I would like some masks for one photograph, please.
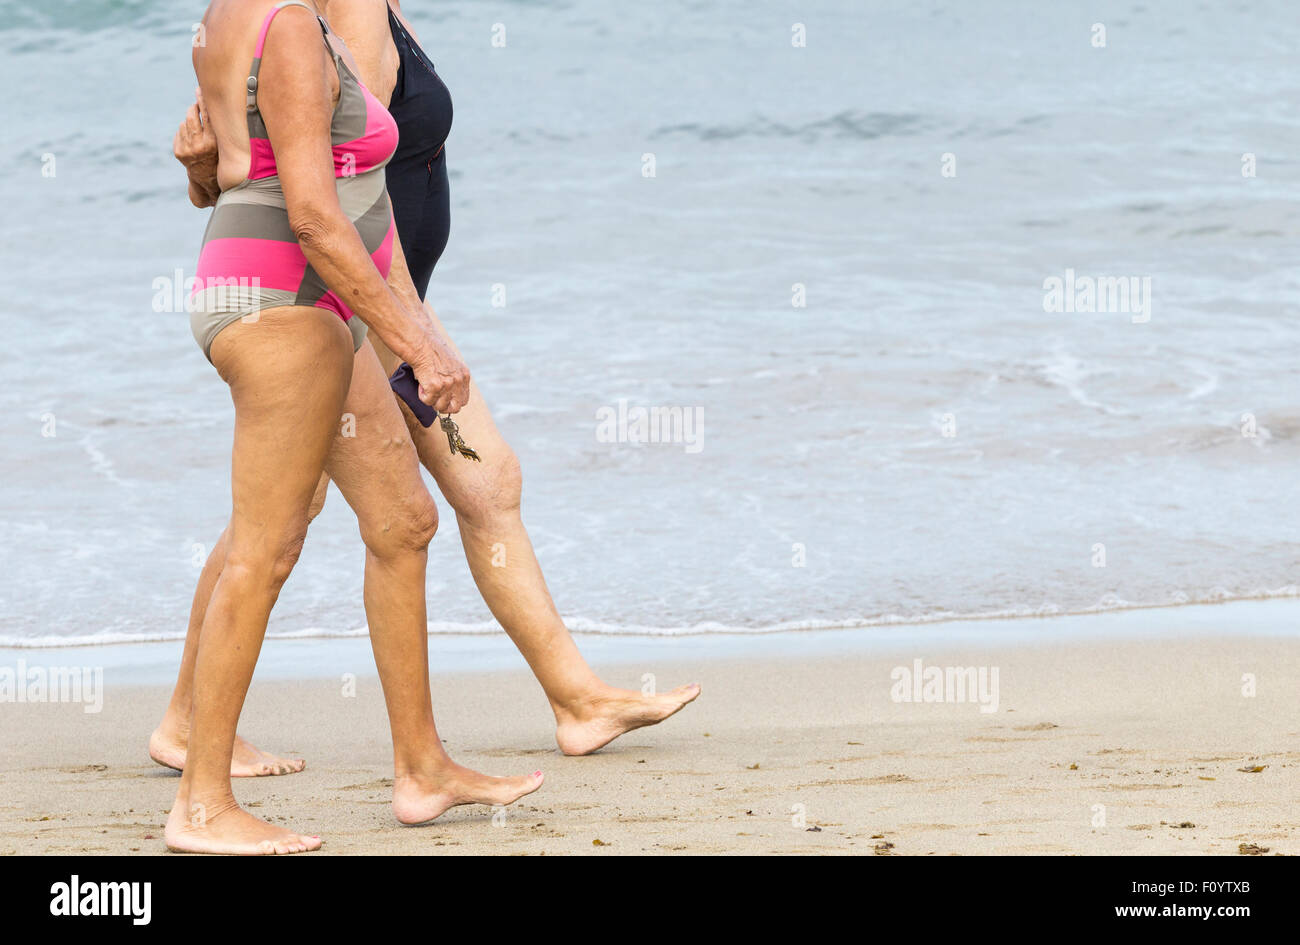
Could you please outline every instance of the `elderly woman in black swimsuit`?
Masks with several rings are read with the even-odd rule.
[[[518,460],[499,433],[479,391],[471,382],[469,400],[455,416],[465,440],[483,459],[477,464],[449,452],[446,437],[437,427],[423,428],[403,405],[402,410],[421,462],[430,471],[456,516],[470,568],[482,596],[528,662],[547,695],[556,719],[556,740],[563,753],[577,755],[593,752],[629,730],[663,721],[698,696],[698,684],[650,695],[608,686],[588,666],[565,627],[550,596],[519,513],[521,478]],[[446,244],[450,225],[446,143],[452,120],[451,96],[417,41],[396,0],[316,0],[332,30],[345,41],[364,84],[388,108],[399,126],[399,145],[385,172],[402,251],[394,255],[391,283],[409,305],[424,306],[443,342],[457,358],[459,354],[424,298],[433,269]],[[195,655],[205,612],[224,564],[228,538],[224,533],[207,562],[196,590],[178,683],[163,721],[150,739],[150,755],[161,764],[182,769],[186,760]],[[192,106],[173,143],[176,155],[188,169],[191,200],[199,207],[211,206],[219,192],[216,179],[217,147],[200,102]],[[238,738],[232,759],[233,776],[288,774],[303,769],[302,760],[276,757]],[[373,333],[357,353],[358,360],[375,357],[390,374],[399,360]],[[379,393],[370,385],[349,397],[347,411],[360,416],[379,407],[358,401]],[[416,521],[428,519],[428,494],[401,496]],[[313,517],[322,506],[330,477],[323,475],[312,508]],[[506,567],[492,566],[494,545],[506,548]],[[367,553],[367,571],[383,564]]]

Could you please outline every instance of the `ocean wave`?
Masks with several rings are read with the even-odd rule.
[[[787,124],[760,115],[738,124],[711,124],[689,123],[660,127],[651,133],[652,138],[683,133],[703,141],[728,140],[747,137],[793,138],[813,142],[823,137],[861,140],[918,135],[929,130],[936,124],[933,119],[914,113],[899,113],[842,111],[829,117],[798,124]]]
[[[174,5],[156,0],[110,0],[98,3],[88,3],[83,0],[44,0],[39,4],[15,1],[0,3],[0,33],[32,30],[37,34],[31,42],[43,42],[47,53],[51,37],[71,33],[91,33],[102,29],[119,28],[130,29],[141,35],[165,37],[189,29],[202,13],[201,7],[178,13]]]
[[[1068,610],[1052,603],[976,612],[942,610],[916,614],[887,614],[863,617],[799,619],[756,625],[731,624],[709,620],[671,626],[622,623],[578,617],[565,618],[565,624],[573,634],[597,636],[673,637],[707,635],[756,635],[816,631],[869,629],[883,627],[921,626],[940,623],[1032,619],[1089,615],[1109,612],[1210,605],[1235,602],[1300,598],[1300,586],[1293,584],[1271,589],[1260,588],[1248,593],[1233,593],[1219,586],[1194,595],[1179,591],[1162,601],[1132,602],[1108,593],[1092,606]],[[0,635],[0,649],[44,649],[183,641],[183,632],[149,634],[106,632],[84,635],[25,637]],[[342,630],[311,628],[267,633],[267,640],[333,640],[365,638],[370,631],[364,627]],[[494,620],[471,622],[429,622],[429,636],[484,636],[505,632]]]

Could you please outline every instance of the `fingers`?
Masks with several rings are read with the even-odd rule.
[[[439,401],[441,411],[448,414],[453,414],[459,411],[469,402],[469,383],[467,370],[462,370],[453,375],[454,379],[449,382],[444,395]]]
[[[421,401],[435,408],[441,414],[453,414],[464,408],[468,400],[467,391],[459,391],[454,387],[444,384],[431,387],[421,384],[419,388],[419,396]]]
[[[207,137],[215,139],[215,136],[208,119],[208,114],[201,89],[197,87],[195,91],[196,97],[196,103],[201,127],[203,134]]]
[[[453,399],[452,394],[445,384],[438,384],[431,388],[420,387],[423,401],[432,406],[440,413],[451,413],[450,409]],[[428,397],[424,396],[427,389]]]
[[[443,356],[434,358],[432,364],[426,363],[414,369],[419,385],[419,395],[422,402],[435,408],[439,413],[450,414],[461,410],[469,402],[470,372],[464,363],[440,346],[434,352]]]
[[[469,368],[462,362],[458,362],[458,368],[455,378],[454,391],[457,404],[455,411],[462,409],[470,400],[470,384],[471,378]]]
[[[193,143],[196,137],[202,137],[203,131],[202,120],[197,105],[191,105],[187,111],[185,118],[180,124],[173,140],[173,153],[178,159],[182,160],[196,152]]]

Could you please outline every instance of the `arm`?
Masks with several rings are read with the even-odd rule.
[[[300,7],[287,7],[274,21],[263,58],[258,103],[276,159],[291,227],[310,265],[324,281],[396,354],[410,363],[421,383],[421,400],[447,412],[456,406],[451,388],[462,380],[456,375],[449,386],[442,371],[432,323],[425,311],[399,298],[376,269],[356,230],[339,205],[336,192],[330,133],[333,105],[334,69],[315,18]]]
[[[386,106],[390,103],[399,63],[389,26],[387,0],[330,0],[327,12],[333,31],[344,39],[354,72],[377,99]],[[434,373],[446,379],[446,384],[455,385],[457,378],[464,378],[463,384],[456,387],[456,403],[463,407],[470,397],[469,370],[441,331],[434,326],[435,357],[430,366]],[[400,241],[395,234],[392,264],[388,280],[389,287],[410,309],[427,309],[411,280]]]
[[[213,206],[220,193],[217,176],[218,164],[218,151],[216,138],[207,119],[201,91],[196,90],[196,103],[191,106],[174,137],[173,154],[186,168],[189,181],[189,196],[195,206],[201,208]]]
[[[437,386],[448,391],[450,395],[447,405],[439,408],[446,413],[456,413],[468,403],[470,395],[470,371],[429,316],[427,304],[421,300],[410,276],[398,234],[394,232],[392,262],[387,284],[395,295],[410,309],[419,311],[430,321],[432,345],[426,375],[418,372],[416,376],[426,383],[426,376]]]

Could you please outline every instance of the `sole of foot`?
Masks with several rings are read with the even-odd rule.
[[[404,826],[418,826],[432,822],[453,807],[472,804],[481,804],[494,807],[504,807],[537,790],[545,780],[541,771],[518,777],[493,777],[457,765],[453,772],[434,778],[400,777],[394,781],[393,814]]]
[[[305,769],[305,760],[277,756],[259,749],[237,735],[231,762],[231,777],[258,777],[279,776],[298,773]],[[168,737],[159,728],[151,736],[149,742],[149,755],[154,762],[172,770],[183,771],[186,758],[186,746],[174,738]]]
[[[234,805],[208,818],[185,817],[177,807],[169,817],[164,834],[167,849],[177,853],[245,856],[297,854],[319,850],[323,843],[321,837],[304,835],[262,821]]]
[[[619,690],[598,700],[583,713],[583,718],[566,719],[557,723],[556,740],[562,753],[571,756],[586,755],[598,750],[620,736],[636,729],[660,723],[678,712],[701,694],[700,684],[689,684],[664,693],[649,696],[629,690]]]

